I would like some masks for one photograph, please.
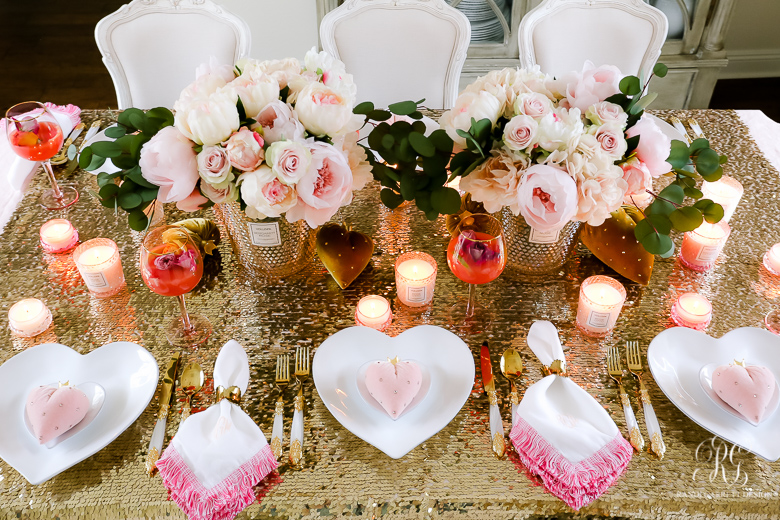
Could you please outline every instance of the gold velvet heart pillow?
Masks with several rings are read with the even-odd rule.
[[[358,277],[368,264],[373,254],[374,246],[372,239],[363,233],[351,230],[341,225],[333,223],[327,223],[319,229],[316,239],[316,251],[321,261],[341,288],[346,288]]]
[[[634,236],[634,229],[639,221],[644,218],[641,212],[634,206],[624,206],[611,214],[611,218],[607,219],[602,225],[596,226],[584,225],[580,237],[583,244],[600,260],[619,274],[641,285],[647,285],[651,276],[655,256],[647,252]]]

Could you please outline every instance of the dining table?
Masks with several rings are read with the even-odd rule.
[[[274,381],[277,354],[294,354],[296,346],[309,346],[313,355],[328,337],[355,324],[355,307],[362,297],[376,293],[391,301],[393,318],[385,333],[393,337],[416,325],[437,325],[458,334],[469,347],[478,367],[481,343],[487,341],[495,364],[506,348],[518,349],[526,368],[517,381],[520,393],[542,378],[541,365],[525,343],[531,323],[548,319],[558,328],[571,379],[597,400],[627,437],[620,397],[606,369],[607,348],[636,339],[644,360],[651,340],[673,325],[669,310],[681,292],[699,292],[711,300],[714,314],[706,333],[717,338],[738,327],[764,327],[764,316],[779,305],[780,279],[761,266],[764,253],[780,239],[780,174],[752,137],[745,120],[733,110],[652,110],[661,120],[697,118],[713,149],[729,156],[723,172],[741,181],[745,192],[730,223],[731,234],[713,269],[701,273],[685,268],[676,257],[656,258],[650,283],[644,287],[617,275],[580,244],[570,262],[548,275],[527,276],[508,269],[494,281],[478,287],[478,302],[492,312],[492,321],[474,329],[458,328],[448,309],[468,295],[468,286],[447,269],[446,252],[449,237],[443,216],[432,222],[410,202],[391,211],[380,203],[378,183],[371,183],[333,218],[373,238],[376,248],[367,269],[347,288],[341,289],[316,257],[301,272],[274,283],[257,279],[240,267],[222,226],[222,242],[205,263],[203,280],[187,297],[189,310],[209,317],[214,333],[204,345],[183,349],[181,365],[197,361],[206,372],[205,386],[193,399],[193,414],[211,405],[215,396],[212,374],[218,350],[231,338],[239,342],[249,355],[250,383],[240,405],[270,439],[277,393]],[[427,518],[510,519],[514,518],[761,519],[780,518],[780,461],[771,462],[719,438],[693,422],[666,397],[651,376],[646,379],[667,448],[663,460],[646,451],[635,453],[624,474],[597,500],[577,512],[548,492],[511,451],[501,460],[491,450],[488,400],[477,372],[469,397],[455,417],[437,433],[399,459],[393,459],[345,429],[324,404],[311,380],[304,386],[305,410],[303,464],[296,468],[284,462],[256,487],[257,500],[237,518]],[[67,176],[60,167],[61,181],[75,183],[82,197],[68,210],[51,212],[38,205],[38,195],[48,185],[44,174],[37,173],[0,235],[0,314],[0,364],[36,345],[59,342],[84,355],[110,342],[125,341],[141,345],[155,356],[162,371],[175,350],[166,342],[165,325],[178,311],[176,300],[155,294],[143,284],[138,264],[143,233],[131,231],[123,214],[102,206],[94,195],[97,177],[80,169]],[[0,461],[0,518],[185,518],[158,477],[148,477],[144,464],[159,404],[157,394],[136,421],[105,448],[45,482],[34,486],[4,461]],[[127,286],[110,298],[91,297],[70,254],[46,254],[39,243],[39,228],[50,218],[67,218],[78,230],[81,241],[103,236],[117,242]],[[627,297],[613,332],[602,339],[587,337],[575,325],[580,284],[596,273],[617,277],[626,288]],[[394,263],[406,251],[422,251],[433,256],[439,267],[432,304],[417,308],[402,305],[396,294]],[[53,325],[40,336],[24,338],[12,334],[5,317],[14,302],[31,297],[42,299],[53,313]],[[496,380],[505,429],[510,430],[509,382],[499,374]],[[178,389],[168,422],[166,444],[175,433],[187,396]],[[82,121],[111,120],[116,111],[83,110]],[[194,216],[169,207],[164,210],[167,223]],[[628,378],[624,380],[636,410],[638,385]],[[285,429],[292,420],[292,393],[288,393]],[[212,209],[194,215],[213,219]],[[678,249],[683,236],[674,236]]]

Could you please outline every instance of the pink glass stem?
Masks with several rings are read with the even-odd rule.
[[[47,161],[43,161],[43,166],[48,176],[56,199],[63,199],[63,194],[57,182],[50,163],[48,159]]]
[[[189,332],[193,330],[193,326],[192,326],[186,307],[183,295],[179,295],[178,298],[179,303],[182,315],[182,318],[185,332]]]
[[[471,318],[474,316],[476,303],[476,284],[469,284],[469,295],[466,309],[465,318]]]

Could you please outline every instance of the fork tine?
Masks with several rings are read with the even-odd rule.
[[[308,373],[310,370],[310,363],[309,350],[309,346],[305,346],[305,371]]]

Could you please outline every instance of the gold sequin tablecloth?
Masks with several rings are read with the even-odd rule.
[[[297,472],[284,466],[256,489],[260,500],[241,513],[238,518],[426,518],[491,519],[600,516],[635,518],[780,518],[780,462],[770,463],[742,451],[723,461],[723,445],[718,456],[710,452],[712,435],[692,422],[671,404],[651,380],[650,388],[668,449],[662,462],[645,453],[635,455],[626,473],[603,497],[577,513],[539,486],[515,459],[495,460],[490,450],[487,400],[477,379],[468,402],[448,426],[398,461],[391,459],[345,430],[327,411],[310,380],[306,387],[305,468]],[[707,332],[717,337],[736,327],[761,326],[764,315],[777,304],[780,285],[760,264],[763,253],[780,238],[780,175],[762,156],[734,111],[676,111],[676,116],[696,116],[715,148],[731,156],[725,171],[741,180],[746,192],[732,221],[732,233],[714,270],[701,274],[682,268],[676,259],[658,260],[650,286],[645,288],[626,282],[628,297],[612,339],[602,342],[584,337],[574,327],[579,285],[588,275],[611,272],[582,248],[564,270],[539,280],[505,275],[478,289],[478,298],[497,309],[491,330],[465,338],[478,361],[478,345],[488,338],[495,361],[510,345],[521,349],[526,367],[521,390],[540,379],[539,364],[523,341],[530,325],[536,319],[549,319],[559,327],[573,380],[588,390],[610,413],[623,433],[624,421],[615,388],[604,367],[606,345],[638,338],[644,351],[653,337],[669,326],[669,310],[677,293],[696,289],[712,300],[715,314]],[[430,223],[412,206],[389,211],[378,202],[378,189],[366,189],[341,213],[345,221],[375,238],[377,253],[368,269],[347,290],[341,290],[318,261],[290,280],[258,290],[244,283],[227,240],[219,247],[220,261],[188,299],[190,310],[208,315],[215,327],[215,335],[202,349],[185,353],[186,361],[199,361],[210,376],[218,349],[231,337],[239,341],[249,352],[252,378],[242,405],[269,437],[276,394],[272,385],[276,356],[304,343],[315,349],[329,335],[353,324],[354,306],[364,294],[381,294],[392,300],[395,318],[388,332],[391,336],[420,323],[448,326],[447,309],[468,290],[445,266],[447,236],[442,219]],[[151,293],[141,281],[137,261],[142,235],[129,230],[124,217],[102,207],[86,191],[96,186],[93,175],[79,171],[74,177],[83,198],[64,214],[78,228],[82,241],[99,236],[115,239],[121,252],[128,287],[112,299],[101,300],[90,297],[69,255],[44,255],[38,243],[38,230],[43,222],[58,215],[39,208],[37,198],[46,181],[40,173],[2,235],[0,302],[0,363],[36,343],[59,342],[85,353],[114,340],[135,341],[151,351],[162,367],[172,353],[163,333],[164,324],[177,312],[176,300]],[[160,479],[146,477],[143,464],[157,409],[157,397],[133,425],[103,450],[45,483],[34,487],[4,462],[0,462],[0,518],[185,518],[169,499]],[[432,308],[421,311],[406,309],[396,300],[393,265],[400,252],[425,250],[438,261],[439,271]],[[24,297],[41,297],[54,313],[54,327],[32,341],[12,337],[6,325],[8,307]],[[498,377],[506,428],[509,424],[508,383]],[[208,378],[205,393],[196,397],[196,406],[207,406],[213,382]],[[167,427],[174,434],[183,395],[178,393],[177,412]],[[287,394],[286,429],[291,423],[291,393]],[[85,111],[85,120],[107,114]],[[182,216],[168,210],[168,222]],[[634,381],[628,381],[629,393],[637,390]]]

